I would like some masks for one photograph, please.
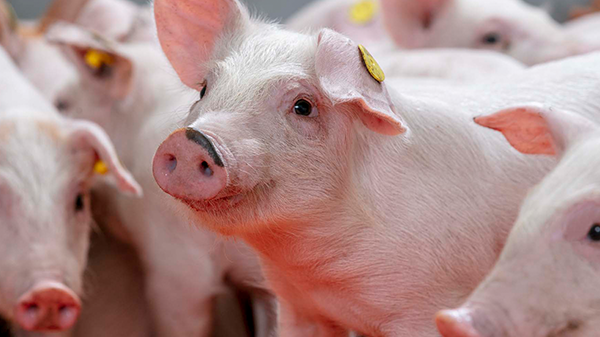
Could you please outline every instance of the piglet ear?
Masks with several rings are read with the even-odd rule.
[[[86,85],[90,85],[99,91],[107,93],[115,99],[123,99],[128,95],[132,87],[133,75],[133,66],[130,59],[116,51],[117,43],[96,33],[77,26],[65,23],[59,23],[52,26],[46,34],[46,39],[50,42],[60,46],[63,52],[76,66],[83,80],[87,81]]]
[[[139,13],[141,10],[137,4],[129,1],[116,1],[91,1],[81,12],[76,22],[79,23],[85,23],[85,27],[96,32],[101,32],[106,36],[121,42],[127,39],[130,34],[137,28],[135,26],[140,18]]]
[[[528,154],[555,155],[560,154],[574,142],[581,137],[596,129],[592,122],[578,115],[564,111],[556,111],[550,108],[537,104],[530,104],[524,106],[512,107],[487,116],[478,117],[474,119],[477,124],[501,132],[512,146],[521,153]]]
[[[154,0],[154,11],[158,37],[163,50],[175,70],[184,84],[196,90],[201,90],[206,72],[205,65],[215,53],[215,48],[218,40],[228,33],[231,33],[238,29],[242,29],[244,23],[249,21],[246,10],[235,0]]]
[[[435,24],[439,13],[449,5],[453,0],[381,0],[384,23],[388,31],[399,46],[407,48],[416,48],[426,46],[429,37],[428,30]]]
[[[370,55],[351,40],[340,34],[328,29],[323,29],[320,34],[316,55],[316,70],[322,89],[331,100],[334,105],[342,104],[350,106],[352,110],[357,112],[357,115],[368,128],[379,133],[389,135],[396,135],[406,131],[401,119],[395,112],[395,108],[385,85],[383,72],[378,67]],[[367,68],[366,63],[370,63],[372,74]]]
[[[54,0],[50,5],[44,15],[39,21],[37,29],[39,33],[43,33],[52,25],[60,21],[74,23],[81,12],[90,0]]]
[[[142,189],[130,172],[125,169],[120,162],[115,149],[107,134],[99,126],[91,122],[78,120],[71,123],[72,129],[69,137],[72,144],[78,148],[90,148],[94,150],[100,162],[94,163],[94,170],[100,174],[110,174],[116,181],[116,185],[121,192],[138,197],[142,196]]]
[[[22,42],[18,33],[17,32],[19,23],[15,13],[11,5],[6,2],[6,0],[0,0],[0,47],[3,47],[12,57],[16,59],[22,47]]]

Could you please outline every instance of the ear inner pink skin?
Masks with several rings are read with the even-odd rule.
[[[154,9],[159,41],[167,57],[183,82],[193,89],[200,90],[204,77],[203,63],[211,57],[216,39],[222,32],[233,11],[237,9],[233,0],[218,1],[214,0],[181,0],[177,1],[155,0]]]
[[[325,28],[320,34],[318,48],[316,55],[316,71],[323,90],[335,104],[352,103],[356,106],[357,115],[368,128],[376,132],[387,135],[397,135],[405,132],[406,130],[396,112],[386,87],[384,83],[380,83],[370,75],[363,61],[357,44],[340,34]]]
[[[70,137],[78,143],[82,142],[94,149],[101,160],[105,162],[109,169],[109,173],[113,175],[117,180],[119,189],[124,192],[140,197],[143,195],[142,189],[132,176],[121,164],[114,148],[108,136],[100,127],[93,123],[85,121],[76,121],[74,124],[74,130]]]
[[[479,117],[475,118],[475,122],[480,125],[501,132],[512,146],[521,153],[528,154],[557,155],[556,146],[552,136],[549,124],[539,112],[525,108],[517,108],[504,110],[489,116]]]

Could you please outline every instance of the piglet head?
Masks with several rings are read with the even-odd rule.
[[[600,130],[589,121],[575,114],[557,111],[538,105],[525,105],[475,119],[478,124],[501,132],[516,150],[531,155],[560,155],[562,159],[557,167],[531,192],[524,202],[519,216],[497,265],[461,308],[439,312],[435,320],[443,337],[542,336],[578,336],[589,337],[597,335],[596,327],[600,321],[600,297],[596,291],[600,274],[600,190],[598,186],[600,179],[598,152],[600,141]]]
[[[92,123],[19,111],[13,115],[6,115],[0,120],[1,135],[0,140],[0,246],[2,278],[0,282],[0,314],[22,329],[32,331],[59,331],[69,329],[76,321],[80,311],[83,273],[85,268],[92,222],[90,212],[89,188],[98,177],[108,178],[115,183],[118,189],[127,194],[140,195],[141,191],[137,183],[121,165],[107,136],[100,128]]]
[[[55,97],[57,89],[61,88],[74,78],[75,70],[63,56],[56,46],[49,44],[44,38],[45,32],[54,24],[58,22],[75,22],[82,10],[89,0],[55,0],[50,3],[46,12],[37,24],[20,23],[5,0],[1,0],[0,5],[0,43],[9,53],[16,62],[23,73],[46,98],[52,101]]]
[[[324,30],[317,36],[308,36],[285,31],[276,26],[252,20],[248,17],[247,10],[236,1],[179,1],[159,0],[154,3],[160,41],[164,51],[184,83],[199,91],[199,101],[191,108],[186,127],[176,131],[162,144],[156,153],[153,165],[155,179],[163,190],[182,201],[215,230],[227,234],[238,233],[277,221],[302,219],[308,213],[327,209],[327,205],[343,195],[344,185],[349,178],[348,161],[355,146],[355,140],[363,134],[397,135],[407,130],[396,112],[381,76],[372,76],[365,65],[358,45],[333,31]],[[380,75],[373,64],[373,72]]]
[[[66,23],[60,23],[52,26],[46,35],[47,40],[56,48],[62,51],[62,55],[76,71],[75,79],[60,88],[54,98],[54,103],[56,107],[63,115],[91,120],[106,128],[110,133],[115,118],[123,118],[114,114],[130,115],[137,105],[144,104],[145,100],[134,95],[143,95],[143,92],[135,92],[134,83],[134,65],[132,61],[121,49],[122,45],[111,39],[87,29]],[[147,76],[146,81],[153,81],[152,76]]]
[[[569,34],[542,9],[527,4],[520,0],[492,0],[483,2],[476,0],[382,0],[383,14],[387,30],[399,46],[407,48],[436,48],[441,47],[487,49],[507,54],[528,65],[536,64],[598,50],[600,45],[590,45]]]

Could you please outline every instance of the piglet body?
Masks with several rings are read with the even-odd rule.
[[[437,317],[438,329],[444,337],[529,336],[553,336],[557,335],[589,337],[597,336],[598,298],[595,293],[598,283],[598,242],[600,238],[600,223],[598,183],[598,147],[600,143],[600,130],[597,124],[570,111],[551,109],[542,105],[530,105],[511,108],[489,116],[481,116],[475,120],[479,124],[501,132],[515,149],[523,153],[540,156],[560,156],[560,163],[529,194],[522,204],[521,211],[498,262],[490,274],[459,309],[440,312]]]
[[[580,38],[588,41],[591,43],[600,43],[600,13],[595,13],[593,14],[589,14],[576,19],[571,20],[564,24],[568,32]]]
[[[209,336],[214,323],[213,302],[231,286],[249,294],[256,317],[262,317],[255,326],[257,336],[267,336],[275,329],[276,303],[264,280],[256,255],[243,243],[225,242],[209,231],[193,228],[186,217],[181,216],[178,205],[160,191],[154,180],[150,165],[153,156],[162,139],[168,136],[172,129],[182,121],[188,108],[186,101],[192,100],[197,94],[182,86],[175,75],[171,73],[159,48],[151,43],[121,44],[108,39],[97,40],[93,32],[70,25],[55,25],[48,34],[48,38],[62,49],[79,72],[78,80],[58,92],[57,100],[65,103],[61,112],[66,115],[84,118],[97,122],[108,130],[124,163],[129,167],[146,192],[143,199],[129,200],[109,191],[105,198],[111,202],[109,213],[119,218],[122,225],[110,229],[123,240],[133,245],[138,252],[145,272],[146,293],[157,336]],[[110,66],[111,77],[98,76],[78,50],[95,50],[111,58],[113,62]],[[232,326],[243,325],[248,322],[231,322]]]
[[[267,278],[281,300],[280,335],[285,336],[345,336],[350,329],[368,336],[437,336],[431,318],[445,303],[461,303],[494,264],[526,193],[556,163],[553,158],[529,158],[511,149],[499,135],[490,134],[473,124],[472,117],[502,109],[516,102],[544,102],[553,107],[573,110],[590,118],[599,118],[596,97],[600,97],[599,53],[537,67],[479,86],[420,85],[414,87],[385,79],[369,53],[344,36],[326,29],[316,36],[293,33],[250,18],[238,1],[155,1],[155,15],[162,47],[182,82],[200,92],[200,101],[191,108],[185,127],[175,131],[158,147],[153,164],[154,178],[163,190],[186,205],[197,223],[222,234],[242,238],[259,252]]]
[[[81,308],[82,276],[85,267],[91,227],[88,192],[94,178],[93,167],[98,160],[102,160],[108,167],[112,180],[122,192],[132,195],[141,195],[141,188],[119,162],[113,147],[105,133],[96,124],[63,118],[56,111],[21,75],[4,50],[0,48],[0,66],[2,73],[0,80],[0,128],[2,132],[0,139],[0,184],[2,191],[0,206],[1,225],[0,230],[0,253],[5,257],[0,263],[0,315],[9,321],[17,336],[26,336],[38,334],[55,333],[65,336],[69,335],[68,331],[76,322]]]

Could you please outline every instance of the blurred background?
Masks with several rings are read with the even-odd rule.
[[[241,0],[259,12],[267,14],[270,18],[283,20],[291,15],[300,8],[315,0]],[[543,6],[548,9],[555,18],[560,21],[564,21],[568,16],[569,9],[574,6],[587,4],[590,0],[525,0],[530,3]],[[26,19],[35,18],[42,13],[51,0],[9,0],[8,2],[12,4],[20,17]],[[148,0],[131,0],[140,3],[148,3]]]

